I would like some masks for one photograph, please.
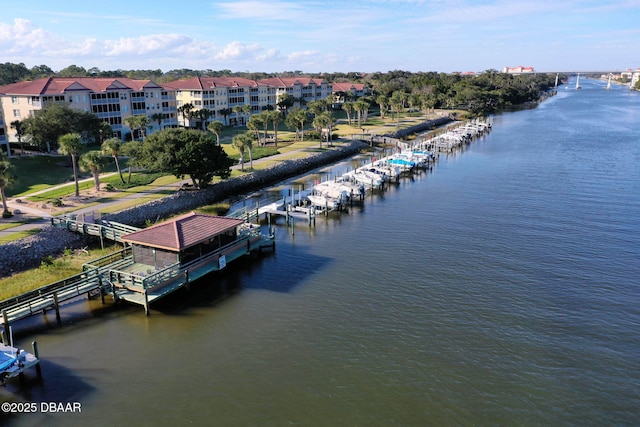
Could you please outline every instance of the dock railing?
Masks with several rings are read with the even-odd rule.
[[[100,220],[98,223],[91,223],[76,220],[76,217],[72,216],[62,216],[58,217],[52,217],[51,222],[52,226],[69,230],[87,235],[96,236],[102,240],[105,239],[111,240],[117,242],[122,242],[121,237],[123,236],[140,230],[140,228],[135,227],[120,223]]]

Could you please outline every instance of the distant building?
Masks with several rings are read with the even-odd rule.
[[[342,104],[346,101],[346,98],[359,98],[370,94],[369,88],[366,87],[365,84],[359,83],[339,82],[335,82],[332,84],[333,92],[333,100],[334,106]]]
[[[9,123],[30,117],[37,111],[45,109],[53,103],[64,103],[73,109],[93,113],[100,119],[112,126],[114,135],[122,139],[132,131],[124,123],[124,119],[133,115],[146,115],[150,120],[150,133],[163,128],[177,126],[175,92],[149,80],[137,80],[125,78],[64,78],[52,77],[0,86],[0,111],[4,112],[2,116],[2,122]],[[9,142],[18,141],[14,131],[9,127],[6,131]]]
[[[516,74],[529,73],[534,73],[534,67],[526,67],[522,66],[512,67],[508,67],[504,66],[502,73]]]

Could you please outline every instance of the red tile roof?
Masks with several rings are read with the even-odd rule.
[[[272,77],[274,78],[263,79],[258,81],[258,83],[271,86],[280,87],[292,87],[297,84],[307,86],[313,84],[320,85],[325,81],[322,79],[315,79],[308,77]]]
[[[259,85],[257,81],[239,77],[193,77],[188,79],[172,81],[163,85],[167,87],[179,90],[207,90],[224,87],[256,87]]]
[[[137,80],[126,78],[92,78],[88,77],[74,78],[65,78],[51,77],[30,81],[25,81],[7,85],[0,87],[0,93],[10,95],[56,95],[72,91],[91,91],[97,93],[103,92],[108,90],[129,89],[137,91],[141,91],[145,88],[159,88],[162,87],[149,80]]]
[[[360,83],[337,82],[332,83],[333,92],[339,91],[348,92],[349,92],[353,90],[357,91],[361,91],[364,90],[365,85]]]
[[[196,245],[228,230],[233,229],[245,222],[241,219],[207,215],[192,212],[163,223],[123,236],[122,240],[133,244],[170,250],[177,252]]]

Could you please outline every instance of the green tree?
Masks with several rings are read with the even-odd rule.
[[[99,142],[101,138],[102,123],[100,119],[92,113],[70,109],[66,104],[57,103],[50,105],[45,110],[36,111],[33,116],[23,119],[23,126],[26,135],[30,135],[32,141],[42,149],[50,150],[52,144],[56,144],[61,136],[70,133],[76,133],[82,136],[87,143]]]
[[[10,127],[14,129],[15,129],[19,144],[20,145],[21,155],[24,154],[23,141],[22,137],[23,138],[25,134],[25,130],[23,126],[23,123],[19,120],[17,120],[10,123]]]
[[[76,133],[69,133],[59,137],[58,142],[59,148],[59,152],[64,155],[70,155],[71,157],[75,187],[75,193],[76,197],[79,197],[79,188],[76,157],[82,149],[82,144],[80,135]]]
[[[334,121],[333,115],[330,112],[326,111],[321,113],[316,116],[313,122],[313,126],[320,131],[321,135],[320,140],[320,148],[322,148],[322,133],[326,133],[327,143],[329,146],[331,143],[331,133]]]
[[[381,118],[384,119],[389,103],[389,98],[385,95],[379,95],[376,99],[376,103],[379,105],[380,113]]]
[[[304,141],[304,125],[308,118],[306,111],[298,107],[294,107],[294,108],[290,110],[285,119],[285,122],[287,126],[296,130],[296,137],[297,139],[300,133],[301,136],[301,140]]]
[[[252,152],[253,138],[252,134],[248,131],[237,135],[233,137],[232,141],[232,145],[240,152],[240,156],[241,170],[244,171],[244,156],[247,149],[249,150],[250,158],[250,168],[253,169],[252,164]]]
[[[264,124],[264,116],[261,112],[261,114],[254,115],[250,117],[247,123],[247,127],[250,131],[255,132],[258,141],[260,145],[261,141],[261,140],[259,132],[260,126]]]
[[[220,146],[220,135],[224,128],[224,127],[223,123],[217,120],[212,121],[207,127],[208,130],[212,132],[216,135],[217,143],[218,146]]]
[[[16,179],[12,172],[13,166],[10,162],[6,157],[0,153],[0,198],[2,199],[3,213],[2,217],[7,217],[12,216],[8,209],[7,202],[7,198],[5,193],[5,189],[10,187],[14,183]]]
[[[283,118],[281,111],[274,110],[269,112],[268,111],[267,116],[268,120],[272,123],[274,132],[274,144],[276,148],[278,144],[278,132],[279,124],[282,122]]]
[[[57,74],[60,77],[85,77],[89,76],[89,75],[84,67],[73,65],[71,65],[59,71]]]
[[[189,103],[186,103],[181,106],[177,108],[177,112],[181,113],[183,120],[183,125],[186,129],[187,125],[187,121],[191,116],[191,112],[194,108],[193,104]]]
[[[342,105],[342,110],[344,110],[345,111],[347,115],[348,125],[352,125],[351,115],[355,110],[354,103],[352,102],[344,102]]]
[[[116,167],[122,183],[125,183],[119,162],[118,156],[122,148],[122,141],[118,138],[114,137],[106,140],[102,143],[101,148],[103,154],[112,156],[114,160]]]
[[[402,91],[395,91],[388,100],[396,114],[396,118],[399,122],[399,115],[401,111],[404,111],[405,104],[408,96],[408,94]]]
[[[357,100],[359,101],[354,102],[354,109],[356,110],[358,117],[358,127],[360,128],[362,124],[363,121],[366,121],[366,117],[368,112],[368,109],[370,105],[366,102],[362,100]]]
[[[158,124],[158,130],[161,130],[162,128],[162,124],[164,117],[163,113],[155,113],[151,115],[150,119]]]
[[[135,161],[147,169],[168,172],[181,179],[188,175],[192,181],[194,187],[205,188],[212,180],[215,175],[226,179],[230,174],[230,168],[234,161],[228,157],[221,146],[217,145],[215,140],[211,134],[204,131],[178,128],[180,129],[165,129],[149,136],[144,140],[141,151],[134,150],[133,154],[138,157]]]
[[[228,117],[232,114],[233,110],[229,108],[225,108],[220,110],[219,109],[218,113],[223,116],[225,124],[229,125],[228,124]]]
[[[124,119],[124,123],[131,129],[131,140],[135,140],[139,138],[145,139],[144,138],[146,135],[146,130],[150,123],[149,118],[145,115],[137,115],[133,116],[129,116]],[[138,131],[138,135],[136,135],[136,131]]]
[[[141,143],[137,141],[131,141],[127,142],[121,146],[121,151],[123,155],[127,156],[127,163],[128,173],[127,184],[131,183],[132,172],[134,168],[143,168],[144,166],[142,161],[143,157],[143,148]]]
[[[96,191],[100,191],[100,180],[99,176],[101,172],[105,166],[107,162],[101,151],[97,150],[93,150],[87,152],[80,157],[78,162],[81,170],[86,171],[90,171],[94,179],[94,187]]]
[[[276,104],[281,111],[282,111],[285,116],[290,108],[295,104],[296,100],[294,96],[289,93],[286,92],[279,95]]]

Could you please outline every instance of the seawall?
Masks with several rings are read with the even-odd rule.
[[[144,226],[147,219],[154,221],[158,218],[164,218],[209,204],[220,202],[235,195],[247,193],[273,185],[281,181],[304,173],[324,165],[330,164],[357,154],[367,145],[359,141],[353,141],[339,147],[301,159],[286,160],[272,167],[214,184],[204,190],[192,191],[179,191],[172,195],[112,214],[104,215],[103,219],[140,227]],[[11,242],[2,245],[0,253],[0,278],[7,277],[12,274],[39,266],[43,258],[50,255],[55,257],[61,255],[65,249],[74,249],[86,246],[83,236],[50,226],[45,226],[38,234]]]

